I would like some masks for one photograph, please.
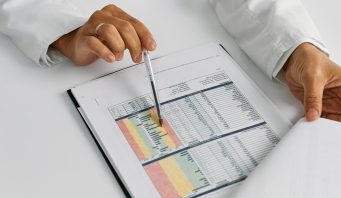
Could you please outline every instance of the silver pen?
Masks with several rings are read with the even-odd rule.
[[[143,55],[145,66],[146,66],[146,70],[150,80],[151,86],[152,91],[155,105],[157,112],[158,119],[160,127],[161,125],[162,127],[162,121],[161,110],[158,96],[156,87],[154,74],[152,68],[151,62],[148,51],[147,50],[143,50]]]

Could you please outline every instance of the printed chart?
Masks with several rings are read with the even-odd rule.
[[[278,142],[279,138],[272,130],[234,84],[229,79],[225,73],[220,72],[196,79],[194,81],[211,85],[202,90],[192,92],[162,103],[164,122],[162,127],[158,126],[156,118],[156,113],[149,95],[142,96],[118,105],[108,107],[109,111],[121,130],[127,141],[141,163],[161,197],[169,198],[182,197],[198,197],[229,186],[243,180],[258,164],[263,158]],[[182,83],[176,89],[186,87],[186,83]]]

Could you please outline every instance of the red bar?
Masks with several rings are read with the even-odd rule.
[[[116,122],[118,125],[125,137],[131,147],[140,161],[145,159],[145,157],[141,150],[140,149],[138,145],[131,135],[129,131],[122,120],[120,120]]]
[[[168,179],[167,175],[166,175],[161,167],[158,162],[155,162],[144,167],[144,168],[151,179],[156,188],[160,194],[162,198],[178,198],[180,197],[174,187]]]

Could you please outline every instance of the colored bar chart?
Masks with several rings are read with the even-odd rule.
[[[205,177],[196,163],[191,156],[188,151],[184,151],[171,156],[145,166],[144,167],[147,173],[155,185],[161,196],[161,197],[174,198],[183,197],[199,189],[210,185]]]
[[[148,160],[163,153],[166,153],[176,149],[182,145],[179,139],[167,121],[165,119],[162,127],[159,126],[157,121],[155,109],[150,109],[134,115],[117,121],[117,123],[125,137],[135,153],[139,160]]]

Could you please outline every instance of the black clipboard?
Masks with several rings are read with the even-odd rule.
[[[71,90],[70,88],[68,91],[67,89],[67,94],[68,94],[75,107],[89,131],[91,136],[95,142],[98,148],[101,153],[107,164],[114,176],[116,180],[121,188],[123,192],[127,198],[131,198],[132,197],[129,192],[127,188],[124,184],[122,180],[119,176],[115,169],[110,162],[104,151],[95,137],[92,131],[82,115],[79,111],[78,108],[80,107]]]

